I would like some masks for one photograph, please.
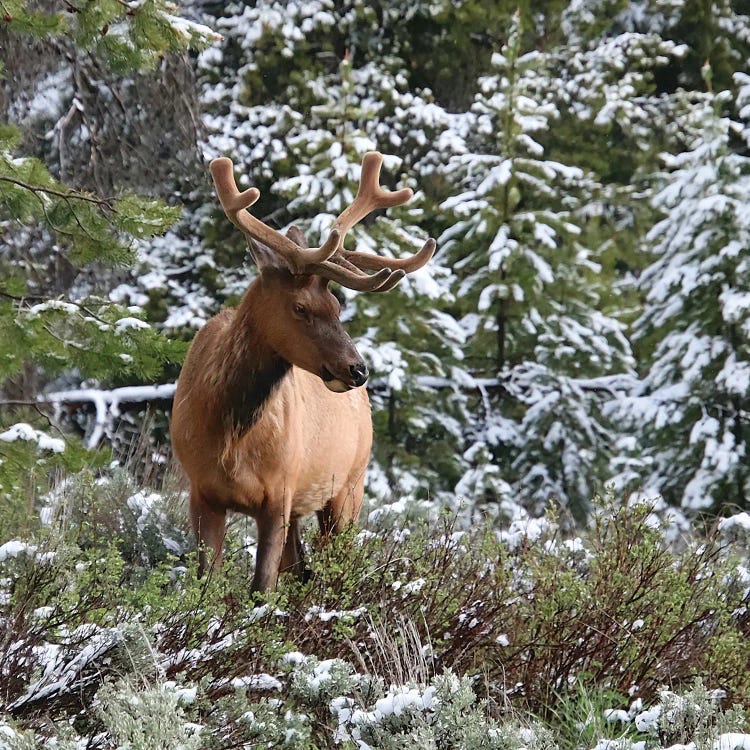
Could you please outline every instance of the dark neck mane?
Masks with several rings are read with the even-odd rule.
[[[223,345],[217,348],[217,364],[222,375],[221,382],[216,384],[213,396],[217,401],[216,407],[224,416],[224,427],[237,438],[251,428],[260,417],[267,402],[291,368],[290,364],[269,348],[252,322],[253,318],[250,313],[252,303],[247,294],[235,312],[233,320],[226,330]]]

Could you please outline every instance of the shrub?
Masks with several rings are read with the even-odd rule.
[[[103,725],[106,739],[119,750],[151,750],[156,747],[162,750],[197,750],[201,743],[200,732],[201,727],[187,720],[183,706],[194,701],[195,689],[180,689],[173,683],[163,683],[159,685],[136,688],[130,681],[120,681],[113,684],[104,685],[97,693],[96,697],[98,718]]]
[[[676,693],[700,674],[710,686],[722,685],[732,702],[750,704],[747,559],[744,546],[730,539],[702,537],[675,549],[648,506],[618,508],[602,502],[590,530],[582,538],[567,536],[553,512],[538,520],[518,513],[503,530],[487,525],[463,529],[456,515],[408,528],[350,529],[323,546],[314,532],[307,535],[310,580],[282,577],[278,591],[261,595],[249,591],[251,567],[243,524],[231,525],[225,566],[220,574],[197,580],[193,549],[170,549],[163,539],[179,539],[184,525],[169,493],[141,492],[116,472],[104,482],[84,473],[58,493],[58,521],[0,547],[0,705],[19,723],[18,742],[27,742],[23,730],[73,722],[79,736],[126,731],[127,721],[108,730],[101,715],[89,709],[97,694],[117,702],[129,689],[143,695],[143,709],[174,698],[158,694],[169,681],[197,690],[195,704],[181,706],[184,721],[206,727],[199,742],[215,748],[264,741],[300,748],[331,747],[335,736],[357,738],[373,747],[400,747],[401,738],[430,747],[473,747],[482,731],[486,747],[545,746],[545,734],[519,732],[530,712],[558,729],[559,743],[566,748],[595,745],[609,727],[603,708],[632,700],[653,700],[666,685]],[[467,710],[473,717],[448,731],[449,713]],[[612,742],[639,736],[631,721]],[[377,708],[383,721],[366,720]],[[675,742],[691,733],[674,731]],[[291,651],[310,655],[284,658]]]

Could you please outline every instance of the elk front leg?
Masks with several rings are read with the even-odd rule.
[[[258,532],[258,545],[255,572],[252,585],[252,591],[265,591],[275,588],[280,570],[285,549],[290,522],[290,515],[291,497],[284,502],[283,508],[274,507],[270,504],[256,517]]]
[[[226,513],[224,509],[210,505],[199,493],[192,491],[190,498],[190,512],[191,522],[198,546],[198,576],[202,577],[206,570],[214,571],[221,567],[225,534]],[[207,554],[207,548],[212,551],[210,565]]]

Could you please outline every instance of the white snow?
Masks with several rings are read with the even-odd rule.
[[[70,635],[70,641],[74,643],[80,638],[85,638],[86,645],[69,659],[62,658],[62,649],[54,651],[54,658],[49,661],[42,678],[30,685],[24,695],[14,701],[7,707],[10,712],[15,711],[31,701],[38,702],[59,694],[70,688],[83,670],[90,664],[122,642],[124,636],[119,628],[98,628],[94,626],[83,626]]]
[[[750,532],[750,513],[744,511],[729,517],[721,519],[718,525],[718,530],[726,532],[733,529],[741,529],[746,532]]]
[[[37,551],[37,546],[20,540],[10,540],[0,546],[0,562],[4,562],[9,558],[17,558],[21,553],[33,554]]]
[[[260,691],[273,690],[280,691],[283,686],[281,682],[273,676],[265,673],[250,675],[234,678],[229,682],[234,689],[247,689]]]
[[[636,715],[635,720],[636,728],[641,732],[655,734],[658,729],[658,723],[662,709],[661,705],[656,705]]]
[[[115,323],[115,331],[117,334],[121,334],[129,330],[141,330],[150,329],[151,325],[146,321],[130,316],[118,319]]]
[[[305,614],[305,620],[309,622],[316,617],[323,622],[327,622],[333,619],[356,619],[366,614],[368,610],[365,606],[350,610],[333,610],[329,611],[317,605],[312,605]]]
[[[0,441],[10,443],[18,441],[35,442],[40,450],[47,450],[54,453],[62,453],[65,449],[65,444],[64,440],[58,438],[54,438],[26,423],[17,423],[4,432],[0,433]]]
[[[719,736],[718,740],[714,742],[714,750],[750,750],[750,734],[744,733],[724,733]]]
[[[296,665],[302,664],[307,661],[307,657],[299,651],[291,651],[283,655],[282,660],[285,663]]]

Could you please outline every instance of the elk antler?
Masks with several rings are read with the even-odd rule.
[[[394,286],[404,275],[420,268],[428,262],[435,252],[436,244],[433,239],[428,239],[418,253],[403,259],[388,258],[368,253],[345,250],[343,246],[345,238],[350,229],[374,210],[393,207],[404,204],[411,199],[413,192],[409,187],[393,192],[385,190],[379,185],[379,176],[384,157],[378,152],[367,152],[363,158],[359,188],[355,199],[340,215],[334,223],[334,231],[339,231],[338,253],[331,259],[339,263],[343,260],[359,271],[388,269],[397,272],[402,272],[392,284],[385,284],[376,291],[385,291]]]
[[[250,239],[258,240],[280,255],[290,266],[292,270],[301,273],[308,264],[325,261],[333,255],[337,248],[338,236],[333,231],[322,247],[309,249],[303,248],[250,214],[246,209],[254,204],[260,198],[260,192],[255,188],[250,188],[241,193],[237,188],[233,173],[233,164],[230,158],[222,157],[212,161],[209,165],[219,199],[227,217]]]
[[[282,257],[295,274],[316,274],[357,291],[386,291],[394,287],[406,274],[423,266],[434,255],[435,240],[429,239],[420,251],[411,257],[403,259],[386,258],[368,253],[343,250],[343,242],[347,233],[355,224],[374,210],[403,204],[411,198],[413,192],[408,188],[394,192],[385,191],[379,185],[379,174],[383,156],[377,152],[368,152],[363,159],[361,181],[355,201],[342,212],[325,242],[318,248],[301,248],[290,239],[253,216],[246,210],[258,200],[260,193],[255,187],[240,193],[234,180],[232,160],[225,157],[212,160],[210,168],[218,196],[226,215],[245,235],[249,242],[258,240]],[[365,273],[364,269],[376,271],[372,274]]]

